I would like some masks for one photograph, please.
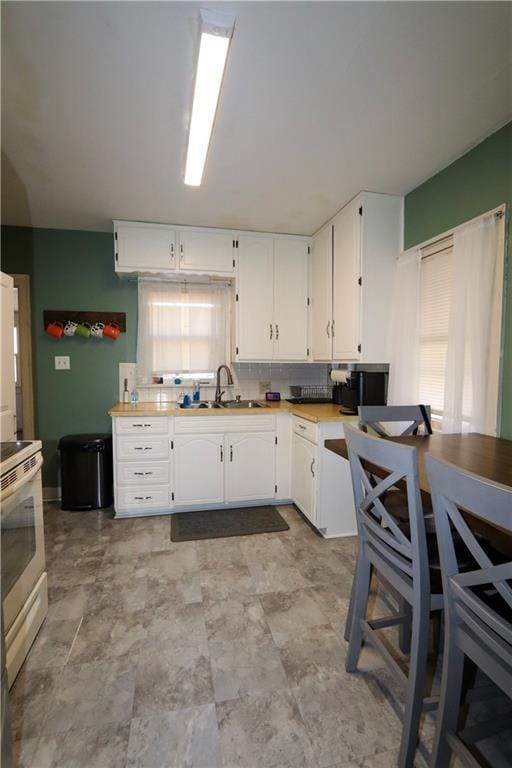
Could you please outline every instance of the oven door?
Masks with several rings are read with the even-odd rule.
[[[4,632],[8,631],[33,590],[45,567],[41,473],[42,455],[39,453],[34,467],[2,495],[1,524],[1,565],[2,595],[5,627]]]

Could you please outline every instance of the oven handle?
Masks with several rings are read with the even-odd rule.
[[[28,472],[22,475],[19,481],[7,487],[5,491],[1,495],[1,501],[3,502],[17,491],[26,483],[33,479],[40,470],[43,463],[42,453],[38,452],[35,466]]]

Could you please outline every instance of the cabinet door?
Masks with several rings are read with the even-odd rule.
[[[196,230],[180,231],[179,236],[180,246],[179,265],[181,270],[209,274],[219,273],[228,275],[234,273],[234,240],[231,233],[206,230]]]
[[[321,229],[313,238],[312,271],[312,302],[311,306],[312,320],[312,360],[332,360],[332,225],[330,224]]]
[[[257,499],[269,499],[275,497],[275,432],[264,432],[263,433],[231,434],[226,435],[227,485],[227,501],[233,502]]]
[[[5,442],[16,440],[16,394],[14,374],[14,297],[13,278],[1,272],[1,358],[2,362],[1,369],[0,392],[1,397],[0,410],[0,439]]]
[[[358,282],[360,276],[361,218],[359,214],[360,198],[356,198],[341,210],[334,220],[333,249],[333,318],[334,322],[333,341],[333,360],[357,360],[359,356],[358,346],[360,342],[360,295],[361,289]]]
[[[138,271],[169,271],[176,269],[176,234],[174,230],[166,226],[150,226],[126,224],[117,224],[116,269],[127,271],[131,270]]]
[[[224,466],[225,456],[223,435],[215,434],[207,435],[179,436],[174,437],[174,505],[224,503]]]
[[[309,258],[307,242],[295,240],[274,239],[274,342],[273,358],[279,360],[308,360],[308,306]]]
[[[237,291],[238,297],[236,312],[237,319],[236,342],[238,360],[268,360],[272,359],[274,330],[273,323],[273,238],[263,236],[242,236],[239,238]]]
[[[293,435],[292,442],[292,499],[306,517],[314,524],[316,523],[316,463],[317,447],[313,444],[297,435]]]

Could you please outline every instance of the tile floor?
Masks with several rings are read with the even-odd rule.
[[[345,768],[393,768],[401,730],[392,696],[393,682],[374,653],[364,650],[358,675],[344,672],[346,648],[342,635],[356,553],[355,539],[324,540],[315,534],[292,507],[279,508],[291,527],[284,533],[180,543],[170,542],[168,517],[115,521],[109,512],[67,513],[48,505],[45,520],[50,609],[47,618],[11,692],[16,768]],[[432,738],[432,723],[427,720],[422,731],[426,743]],[[426,766],[421,751],[416,765]]]

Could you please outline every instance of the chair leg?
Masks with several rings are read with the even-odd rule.
[[[409,603],[405,599],[400,596],[399,601],[399,611],[407,617],[405,622],[399,625],[399,635],[398,642],[401,652],[406,655],[410,655],[411,643],[412,619],[412,609]]]
[[[419,604],[415,610],[413,607],[411,646],[408,681],[402,733],[398,763],[399,768],[412,768],[418,740],[419,725],[423,707],[423,700],[425,693],[426,673],[428,646],[429,618],[429,612],[428,608],[422,610]]]
[[[351,591],[348,610],[347,613],[344,631],[344,638],[347,643],[350,639],[350,635],[353,615],[354,605],[354,600],[356,584],[359,559],[359,555],[356,563],[356,567],[353,578],[352,582]]]
[[[456,645],[448,630],[445,634],[445,640],[440,698],[437,714],[436,729],[431,759],[431,768],[449,768],[451,760],[451,750],[446,739],[446,734],[456,732],[460,714],[460,703],[464,671],[464,654]],[[449,621],[449,617],[445,615],[445,621]]]
[[[361,626],[361,619],[366,617],[370,588],[371,576],[372,568],[370,563],[364,554],[360,552],[359,554],[352,598],[351,601],[353,605],[350,629],[350,639],[346,662],[346,672],[355,672],[363,642],[363,630]]]

